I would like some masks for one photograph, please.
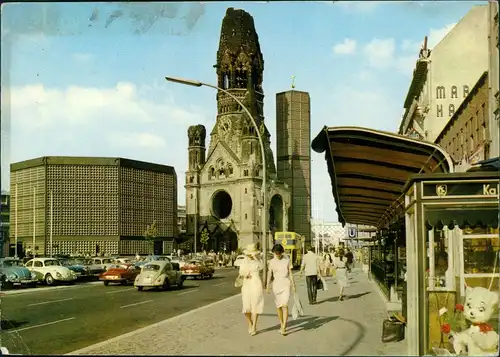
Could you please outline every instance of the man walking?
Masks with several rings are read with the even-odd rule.
[[[348,248],[347,247],[347,251],[345,255],[346,259],[346,263],[347,272],[349,272],[350,274],[354,261],[354,256],[350,249]]]
[[[319,273],[319,259],[317,255],[312,251],[312,246],[308,245],[307,248],[307,252],[304,256],[302,260],[300,275],[305,271],[307,287],[309,304],[311,305],[316,304],[317,292],[317,285]]]

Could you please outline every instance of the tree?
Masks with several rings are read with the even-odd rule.
[[[202,249],[204,250],[206,245],[208,242],[210,238],[210,236],[207,228],[206,227],[202,230],[200,238],[200,242],[202,245]]]
[[[157,228],[156,221],[153,221],[151,225],[148,225],[143,235],[146,241],[149,241],[150,243],[151,254],[154,254],[154,242],[158,235],[158,230]]]

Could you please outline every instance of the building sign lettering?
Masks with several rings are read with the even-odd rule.
[[[457,88],[454,84],[451,88],[451,98],[458,98]]]
[[[437,184],[425,183],[424,184],[423,196],[427,197],[431,197],[462,196],[498,196],[499,192],[499,187],[498,182],[483,183],[479,182],[470,183],[472,182],[461,183],[453,182],[444,184],[444,183]]]
[[[446,99],[446,90],[444,86],[437,86],[436,89],[436,99]],[[459,95],[458,91],[458,87],[456,85],[452,85],[450,89],[451,89],[451,98],[454,99],[458,99],[458,95]],[[469,94],[470,90],[468,85],[463,85],[462,88],[462,92],[463,98],[466,98]]]
[[[498,192],[496,187],[491,187],[491,185],[489,184],[484,184],[483,187],[483,195],[494,196],[495,196],[499,193]]]
[[[438,104],[437,107],[437,117],[443,117],[443,108],[441,104]]]
[[[445,99],[445,90],[444,86],[440,86],[436,87],[436,99]]]
[[[455,106],[454,104],[450,104],[449,107],[449,117],[452,117],[454,115],[455,111]]]

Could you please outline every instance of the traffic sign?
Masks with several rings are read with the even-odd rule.
[[[348,237],[351,238],[357,238],[357,231],[356,227],[348,227]]]

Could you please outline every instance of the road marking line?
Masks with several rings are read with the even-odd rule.
[[[125,305],[120,307],[120,308],[124,308],[138,305],[154,301],[152,300],[146,300],[148,301],[144,301],[136,303]]]
[[[191,290],[184,292],[176,294],[178,295],[183,295],[195,292],[199,290],[200,289],[196,289],[195,290]]]
[[[126,291],[135,290],[135,288],[130,288],[126,289],[116,290],[114,291],[106,292],[106,294],[112,294],[121,292]]]
[[[151,330],[180,319],[190,315],[195,314],[206,309],[220,304],[225,303],[233,299],[240,298],[241,294],[237,294],[209,304],[208,304],[186,312],[172,317],[162,321],[144,327],[112,338],[84,348],[65,354],[66,355],[87,355],[96,349],[103,347],[121,340],[129,338],[145,331]]]
[[[226,282],[222,283],[221,283],[213,285],[213,287],[221,286],[222,285],[226,284]]]
[[[70,317],[72,318],[68,318],[55,321],[47,323],[31,326],[7,332],[8,333],[17,333],[17,332],[31,329],[39,327],[42,327],[55,324],[62,322],[73,320],[76,318],[74,317]]]
[[[102,285],[102,282],[87,282],[89,283],[84,283],[73,285],[67,285],[51,287],[47,287],[27,288],[19,290],[11,290],[5,291],[3,292],[3,296],[8,297],[12,295],[22,295],[31,293],[36,292],[44,292],[62,289],[68,289],[75,288]]]
[[[35,303],[27,305],[28,307],[33,306],[43,305],[46,304],[59,302],[71,300],[75,299],[73,298],[67,298],[65,299],[56,300],[43,302],[37,303]]]

